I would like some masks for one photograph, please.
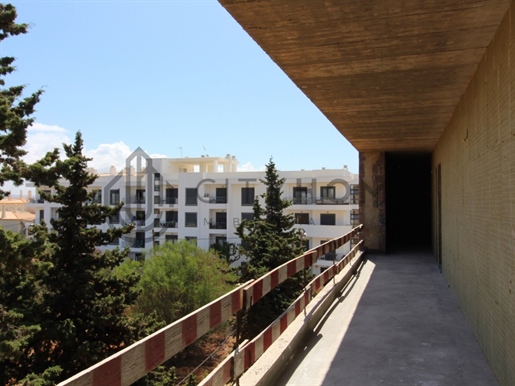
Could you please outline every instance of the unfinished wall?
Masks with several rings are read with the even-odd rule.
[[[364,229],[361,235],[364,241],[365,248],[369,251],[385,252],[385,152],[359,152],[359,168],[360,198],[359,203],[360,223],[364,225]]]
[[[442,187],[442,256],[443,272],[451,287],[456,293],[465,316],[475,333],[501,385],[515,385],[515,10],[513,3],[480,63],[477,71],[457,107],[449,124],[433,152],[433,171],[441,163]]]

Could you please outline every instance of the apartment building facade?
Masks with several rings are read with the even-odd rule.
[[[123,201],[124,205],[118,217],[108,219],[105,223],[96,225],[104,230],[132,222],[136,225],[131,233],[103,248],[129,247],[131,259],[143,259],[150,248],[168,241],[174,242],[181,239],[190,240],[205,250],[214,244],[226,242],[239,244],[240,240],[234,232],[242,220],[252,218],[254,199],[266,191],[262,181],[265,171],[237,172],[238,161],[235,156],[186,158],[171,159],[167,158],[151,159],[139,148],[127,161],[127,167],[118,173],[112,168],[109,174],[101,174],[90,189],[98,191],[95,201],[105,205],[116,205]],[[308,249],[347,232],[358,223],[358,175],[351,173],[345,167],[341,169],[302,170],[278,172],[284,178],[283,197],[293,203],[286,211],[296,217],[296,228],[300,228],[305,236],[303,242]],[[43,220],[49,225],[51,218],[57,218],[59,205],[42,200],[38,193],[32,202],[36,215],[36,222]],[[317,273],[331,265],[351,248],[349,244],[317,260],[312,270]]]

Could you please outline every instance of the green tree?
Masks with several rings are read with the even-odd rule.
[[[26,175],[39,187],[44,186],[51,188],[54,194],[41,194],[45,200],[61,204],[58,210],[58,219],[51,219],[52,228],[48,233],[48,243],[52,252],[40,258],[51,266],[40,279],[44,290],[37,311],[41,320],[40,331],[36,333],[32,348],[32,364],[30,370],[36,374],[41,374],[50,366],[60,366],[62,370],[61,378],[66,378],[97,362],[130,343],[134,331],[130,328],[128,318],[125,313],[126,308],[134,302],[137,296],[135,285],[139,279],[136,273],[116,274],[112,271],[127,257],[128,250],[108,250],[102,253],[98,248],[131,231],[132,225],[109,229],[105,231],[91,225],[102,223],[119,212],[123,204],[111,207],[94,203],[95,191],[89,191],[88,187],[96,180],[97,176],[86,171],[88,159],[83,154],[83,142],[80,132],[76,135],[74,144],[64,145],[65,159],[48,162],[48,159],[30,166]]]
[[[253,205],[253,220],[244,220],[237,228],[237,234],[241,240],[240,254],[247,256],[247,262],[242,267],[241,281],[245,282],[259,277],[303,253],[303,248],[299,231],[293,227],[295,220],[293,215],[285,214],[284,210],[292,204],[281,197],[284,180],[280,178],[272,158],[267,165],[264,180],[259,180],[266,186],[266,192],[261,196],[264,200],[264,207],[262,207],[257,196]],[[243,329],[243,335],[247,338],[251,338],[261,331],[280,315],[295,299],[301,292],[303,284],[299,274],[283,283],[260,300],[249,309],[244,320]]]
[[[41,294],[38,277],[44,274],[49,265],[33,256],[43,256],[47,251],[44,231],[37,231],[34,242],[12,232],[0,227],[0,298],[0,369],[0,385],[15,382],[22,377],[30,362],[31,344],[35,336],[40,330],[39,317],[33,306],[38,300]],[[14,57],[0,57],[0,200],[7,193],[2,189],[5,182],[10,181],[17,185],[22,182],[22,172],[25,165],[21,157],[27,153],[22,148],[26,141],[27,129],[33,122],[31,117],[43,91],[37,91],[23,99],[24,86],[5,87],[5,76],[15,71]],[[17,16],[15,7],[9,4],[0,4],[0,42],[9,37],[27,33],[28,25],[15,23]],[[58,369],[54,369],[45,374],[45,379],[57,373]]]
[[[221,243],[215,242],[209,248],[214,252],[230,266],[241,258],[241,256],[239,253],[239,249],[237,244],[226,242]]]
[[[5,76],[15,71],[14,57],[0,57],[0,161],[1,165],[0,172],[0,199],[7,193],[1,189],[6,181],[11,181],[18,185],[22,183],[21,172],[24,165],[21,157],[27,153],[21,148],[26,142],[27,129],[33,122],[33,118],[28,118],[35,112],[35,106],[39,101],[42,90],[37,91],[27,97],[23,98],[24,86],[5,87]],[[27,33],[28,25],[15,23],[17,15],[15,7],[9,4],[0,4],[0,42],[9,37]]]
[[[160,318],[166,322],[170,323],[193,311],[227,292],[231,287],[230,283],[235,281],[234,274],[230,273],[228,265],[211,252],[203,250],[190,242],[182,240],[177,243],[165,243],[152,250],[145,261],[139,286],[141,293],[136,302],[135,308],[137,312],[146,313],[156,311]]]

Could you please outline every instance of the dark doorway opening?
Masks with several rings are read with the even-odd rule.
[[[387,252],[409,249],[431,249],[431,154],[407,153],[386,153],[385,161],[386,221],[386,248]]]

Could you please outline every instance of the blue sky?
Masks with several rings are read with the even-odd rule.
[[[28,135],[29,162],[36,159],[46,150],[71,140],[79,129],[83,134],[87,154],[94,157],[93,166],[103,170],[110,165],[121,165],[129,153],[139,146],[149,154],[176,157],[184,156],[195,157],[205,154],[220,156],[230,153],[238,158],[242,169],[262,169],[272,155],[279,170],[342,168],[345,163],[353,173],[358,171],[357,152],[225,10],[217,1],[38,1],[10,1],[18,9],[18,22],[29,22],[31,26],[29,34],[5,39],[0,48],[1,56],[15,56],[18,71],[6,78],[8,85],[25,84],[28,92],[44,87],[45,92],[35,114],[36,123]]]

